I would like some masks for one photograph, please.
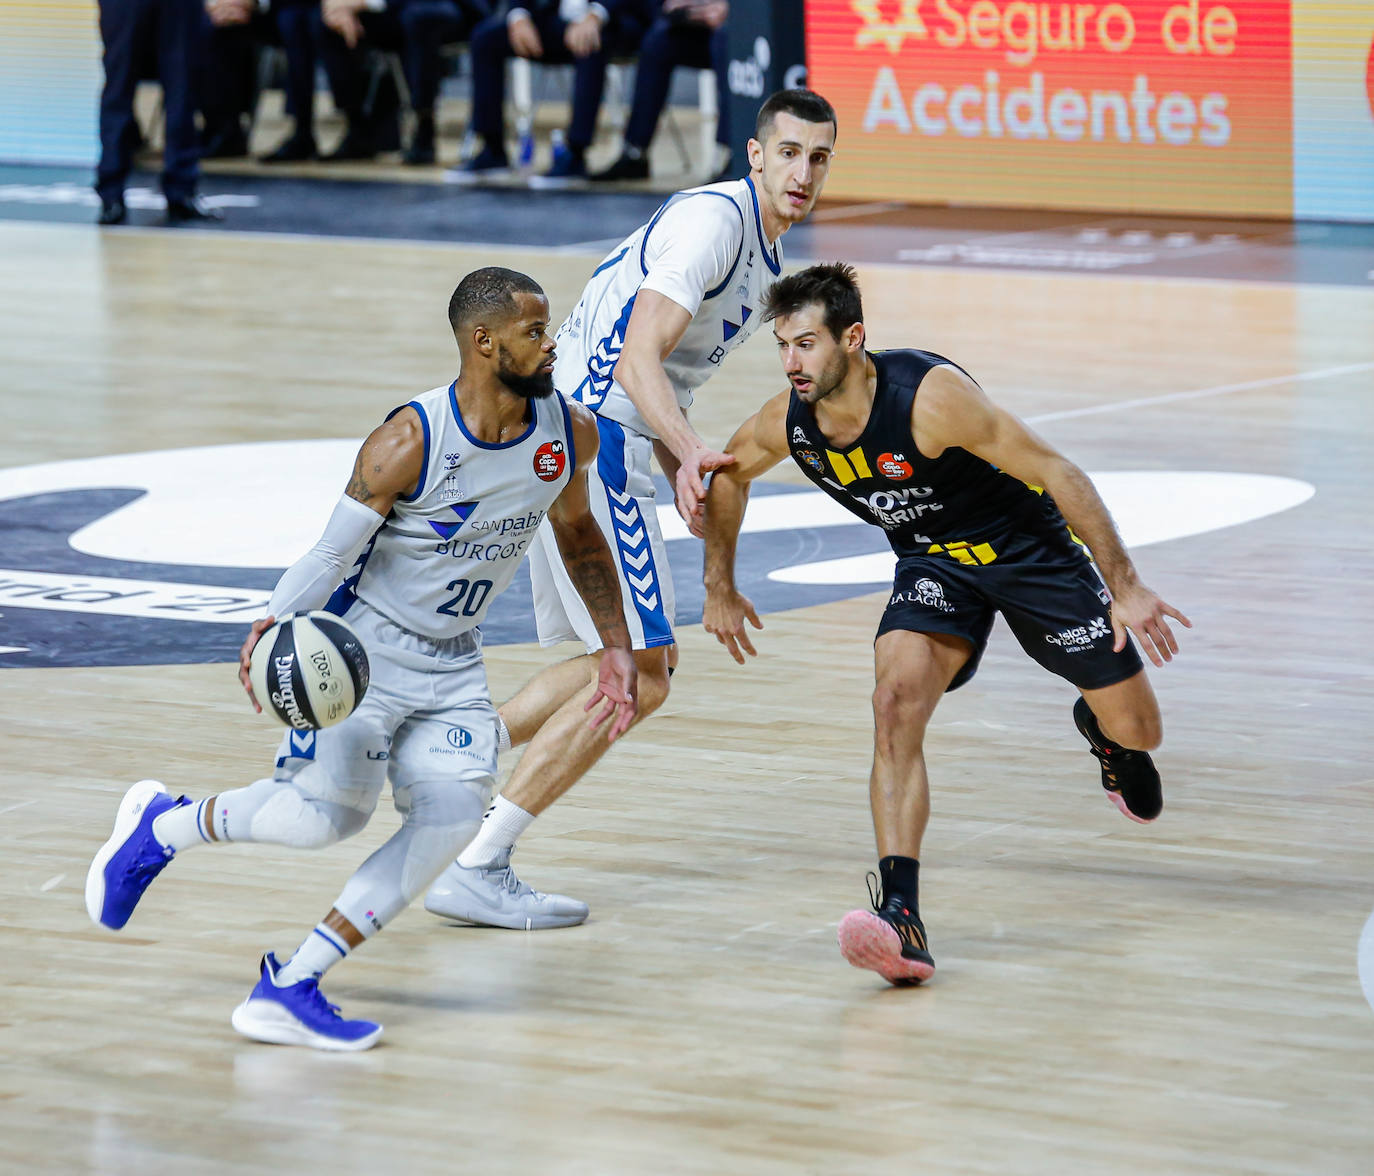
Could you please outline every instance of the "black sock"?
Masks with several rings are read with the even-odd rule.
[[[903,906],[915,914],[918,910],[918,883],[919,863],[917,859],[899,856],[888,856],[880,859],[879,868],[884,903],[890,902],[895,897],[900,897]]]

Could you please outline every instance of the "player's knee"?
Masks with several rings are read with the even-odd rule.
[[[930,699],[906,682],[896,678],[880,681],[875,688],[872,700],[876,732],[880,742],[887,734],[900,732],[908,739],[922,737],[938,698]]]
[[[429,886],[476,834],[494,789],[495,781],[490,775],[462,779],[422,780],[394,789],[396,807],[403,817],[403,838],[406,843],[400,886],[404,902],[409,903]]]
[[[1127,748],[1142,751],[1153,751],[1161,745],[1163,737],[1162,718],[1156,713],[1130,713],[1114,719],[1111,724],[1110,737],[1116,742]]]
[[[640,666],[638,678],[638,717],[643,718],[651,714],[662,706],[669,694],[671,688],[670,681],[671,676],[665,659]]]
[[[321,800],[305,794],[292,783],[286,783],[258,808],[251,818],[251,832],[253,841],[265,841],[305,849],[323,848],[355,834],[365,826],[370,816],[370,810],[362,810],[346,805]]]

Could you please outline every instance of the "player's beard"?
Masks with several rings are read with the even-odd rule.
[[[515,370],[513,359],[509,351],[502,345],[498,345],[498,366],[497,377],[511,392],[528,400],[548,398],[555,391],[552,374],[538,369],[532,374],[522,374]],[[546,360],[541,356],[541,367]]]
[[[811,387],[804,393],[798,390],[797,395],[805,403],[811,405],[823,400],[841,387],[848,373],[848,359],[845,352],[841,351],[815,376],[810,378],[804,371],[801,375],[811,380]]]

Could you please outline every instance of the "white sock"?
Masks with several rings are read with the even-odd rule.
[[[512,749],[512,743],[510,733],[506,723],[498,711],[496,715],[498,751],[508,751]]]
[[[278,971],[276,981],[278,987],[290,986],[314,976],[318,977],[348,955],[350,948],[336,932],[323,924],[318,924],[288,962]]]
[[[153,835],[160,844],[176,852],[212,840],[204,833],[203,814],[209,798],[189,804],[178,806],[159,815],[152,824]]]
[[[477,834],[459,856],[458,864],[465,868],[488,865],[502,852],[513,847],[516,841],[534,820],[536,816],[499,795],[485,814]]]

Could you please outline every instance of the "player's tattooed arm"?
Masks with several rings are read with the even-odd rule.
[[[415,409],[406,407],[374,430],[359,449],[345,494],[386,517],[399,496],[415,492],[422,475],[425,455],[423,426]]]

